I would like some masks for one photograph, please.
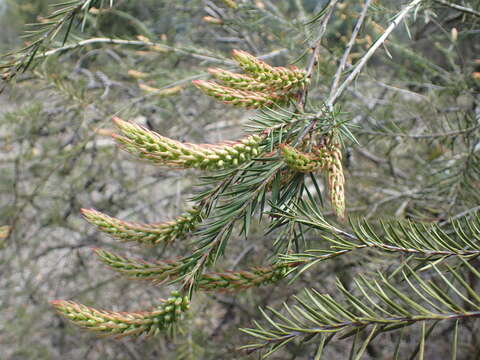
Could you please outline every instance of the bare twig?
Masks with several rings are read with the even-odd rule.
[[[362,70],[368,61],[374,54],[379,47],[385,42],[388,37],[393,31],[402,21],[410,11],[420,4],[424,0],[413,0],[401,11],[398,14],[386,30],[370,48],[364,56],[360,60],[355,66],[353,70],[350,74],[339,87],[328,99],[326,103],[327,107],[331,108],[344,91]]]
[[[237,64],[230,60],[217,58],[192,52],[187,50],[159,43],[147,41],[135,40],[129,40],[105,38],[90,38],[92,39],[83,40],[76,43],[64,46],[47,51],[37,57],[38,58],[45,58],[54,55],[58,53],[67,51],[93,44],[103,43],[119,45],[138,46],[144,46],[155,47],[155,48],[179,53],[190,56],[197,59],[213,63],[217,63],[231,66],[235,66]],[[288,50],[283,48],[258,56],[259,59],[265,60],[285,53]]]
[[[446,225],[452,222],[453,221],[472,213],[476,212],[480,210],[480,206],[477,206],[470,209],[464,211],[454,216],[447,220],[440,222],[439,225],[441,227]]]
[[[317,63],[318,54],[323,36],[326,30],[327,25],[332,15],[338,0],[334,0],[329,3],[329,7],[328,11],[323,18],[321,23],[316,37],[311,46],[312,54],[308,62],[306,70],[308,78],[311,78],[314,68]],[[315,125],[317,120],[316,116],[303,130],[299,137],[296,140],[295,144],[298,144],[308,133]],[[299,109],[303,112],[308,92],[308,87],[305,87],[299,99],[298,104]]]
[[[299,19],[301,22],[305,22],[306,16],[305,9],[301,1],[299,0],[295,0],[295,4],[298,9],[299,13]]]
[[[74,49],[92,44],[103,43],[120,45],[141,46],[145,46],[154,47],[163,50],[171,51],[187,55],[200,60],[228,65],[235,65],[234,61],[216,58],[211,56],[199,54],[194,52],[163,44],[148,41],[105,38],[90,38],[92,39],[83,40],[73,44],[53,49],[45,52],[36,58],[43,58],[62,52]]]
[[[330,93],[330,98],[335,93],[338,87],[341,75],[344,69],[349,55],[357,37],[361,27],[364,21],[371,2],[373,0],[367,0],[361,14],[356,24],[349,41],[343,55],[341,59],[334,78]]]
[[[327,25],[332,15],[338,0],[334,0],[330,2],[328,11],[323,18],[318,30],[317,34],[311,45],[312,53],[309,59],[306,70],[308,78],[311,78],[314,68],[317,63],[318,54],[323,36],[325,33]],[[299,105],[302,110],[305,104],[306,96],[308,92],[308,88],[306,86],[300,97]]]
[[[426,134],[417,134],[395,133],[389,133],[377,131],[359,130],[360,133],[374,135],[394,137],[401,137],[415,139],[425,139],[440,138],[445,137],[456,136],[468,133],[478,129],[480,125],[476,125],[465,129],[447,132],[442,133]]]
[[[443,0],[435,0],[436,2],[454,9],[459,11],[463,12],[476,16],[480,17],[480,12],[473,9],[469,8],[453,3]]]

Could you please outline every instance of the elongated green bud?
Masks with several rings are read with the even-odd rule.
[[[183,143],[163,136],[155,132],[138,125],[124,121],[118,118],[114,118],[115,123],[122,133],[122,135],[113,135],[117,142],[122,145],[125,150],[133,154],[161,165],[179,168],[194,168],[208,170],[231,168],[236,167],[245,162],[258,155],[260,151],[260,145],[263,140],[263,136],[253,135],[249,136],[237,141],[227,141],[217,144],[199,144]]]
[[[237,5],[235,1],[233,0],[221,0],[225,5],[231,8],[236,9],[237,7]]]
[[[96,226],[101,231],[108,234],[113,237],[125,242],[133,241],[148,245],[168,244],[178,239],[184,238],[186,234],[194,230],[197,224],[201,222],[202,218],[200,210],[192,209],[185,214],[178,217],[173,221],[155,224],[149,224],[123,221],[109,216],[93,209],[81,209],[81,211],[87,221]]]
[[[256,91],[240,90],[220,85],[212,81],[194,80],[192,83],[199,89],[208,95],[228,104],[250,108],[270,107],[275,104],[284,103],[287,99],[286,94],[280,94]]]
[[[225,70],[217,68],[211,68],[207,71],[215,78],[223,83],[227,87],[234,89],[262,92],[268,92],[270,93],[276,90],[270,84],[257,81],[252,77],[248,75],[235,73]]]
[[[243,106],[251,108],[270,107],[273,105],[287,102],[290,97],[294,96],[296,92],[296,88],[304,86],[308,81],[305,71],[294,67],[289,68],[281,67],[273,67],[243,51],[233,50],[233,57],[238,63],[248,74],[237,74],[226,70],[215,68],[209,69],[210,74],[223,83],[223,86],[212,81],[197,80],[193,81],[194,85],[208,95],[226,103],[238,106]]]
[[[100,310],[70,301],[58,300],[52,301],[51,304],[56,308],[57,312],[75,324],[88,330],[96,332],[106,336],[111,336],[118,338],[128,336],[152,336],[164,331],[171,329],[177,321],[183,317],[183,313],[189,309],[189,300],[178,292],[175,291],[171,293],[171,297],[166,300],[159,306],[151,311],[133,312],[117,312]]]
[[[9,226],[0,226],[0,239],[3,239],[8,237],[10,233],[11,229],[11,227]]]
[[[222,272],[205,273],[200,276],[198,283],[198,288],[203,291],[230,290],[236,290],[265,285],[282,279],[285,275],[289,265],[282,264],[263,267],[257,267],[253,268],[248,271],[240,271],[236,272],[232,271]],[[185,268],[183,261],[175,261],[149,262],[123,257],[101,249],[94,250],[102,262],[114,270],[132,278],[160,282],[168,279],[173,280],[182,275]]]
[[[290,146],[285,144],[279,145],[280,153],[283,159],[288,166],[292,169],[299,172],[312,172],[318,170],[326,166],[328,156],[322,156],[322,154],[318,152],[316,153],[308,153],[302,152]]]
[[[345,183],[345,180],[342,163],[342,154],[339,146],[333,146],[331,151],[327,167],[328,175],[328,185],[330,196],[331,203],[334,210],[338,217],[342,219],[345,217],[345,191],[344,187]]]
[[[198,286],[200,290],[207,291],[232,291],[239,290],[271,284],[284,278],[288,268],[287,266],[273,265],[272,266],[258,267],[252,268],[247,271],[233,271],[209,273],[205,273],[200,277]]]
[[[233,50],[232,54],[234,59],[245,72],[258,81],[272,85],[277,89],[289,90],[293,87],[302,86],[309,82],[305,71],[292,66],[291,68],[279,67],[274,67],[256,58],[252,55],[244,51],[237,50]]]
[[[102,249],[94,249],[94,251],[102,262],[114,270],[134,279],[151,280],[157,282],[161,282],[165,280],[178,278],[176,277],[183,275],[184,265],[183,261],[158,261],[154,263],[145,261],[135,260],[112,253]]]

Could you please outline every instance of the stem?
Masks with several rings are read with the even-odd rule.
[[[76,43],[49,50],[37,56],[36,58],[44,58],[62,52],[82,47],[93,44],[103,43],[119,45],[145,46],[161,48],[162,50],[171,51],[187,55],[200,60],[232,66],[236,65],[236,63],[232,61],[213,57],[196,53],[171,46],[165,44],[148,41],[115,39],[97,37],[99,38],[93,38],[80,41]],[[283,49],[275,50],[269,53],[257,57],[263,60],[280,55],[287,51],[284,47]]]
[[[463,12],[476,16],[480,17],[480,12],[463,6],[448,2],[444,0],[435,0],[436,2],[449,7],[457,10]]]
[[[412,325],[415,323],[427,321],[442,321],[467,319],[480,317],[480,310],[460,313],[449,313],[425,315],[416,315],[409,317],[367,318],[369,317],[359,318],[356,320],[340,322],[335,324],[313,327],[293,327],[288,324],[284,324],[280,323],[276,328],[276,333],[269,333],[262,329],[266,333],[265,342],[243,347],[252,352],[273,344],[282,342],[290,338],[302,337],[314,334],[337,333],[346,328],[358,328],[362,329],[367,326],[372,325],[378,325],[384,327],[397,324],[402,325]],[[240,330],[245,332],[245,328]]]
[[[366,16],[369,7],[372,0],[367,0],[360,16],[356,24],[346,48],[339,65],[337,69],[331,89],[330,93],[330,97],[335,93],[338,87],[342,71],[344,70],[348,57],[354,44],[358,34]]]
[[[379,47],[385,42],[388,37],[393,31],[402,21],[411,10],[422,2],[424,0],[413,0],[401,11],[400,11],[396,17],[385,31],[380,37],[370,48],[367,52],[355,66],[353,70],[336,91],[330,96],[326,103],[327,107],[330,108],[332,107],[343,92],[350,84],[362,70],[368,61],[374,54]]]
[[[194,53],[174,47],[166,45],[161,43],[157,43],[148,41],[132,40],[115,39],[107,38],[93,38],[81,41],[74,44],[68,45],[47,51],[41,55],[36,58],[42,58],[50,56],[56,54],[56,53],[74,49],[92,44],[100,43],[104,43],[122,45],[145,46],[157,47],[163,50],[172,51],[184,54],[191,56],[200,60],[205,60],[211,62],[224,64],[229,65],[234,65],[236,64],[232,61],[220,59],[209,56]]]
[[[327,25],[338,1],[339,0],[332,0],[328,6],[330,7],[324,18],[323,18],[316,38],[313,42],[312,48],[313,52],[308,62],[306,70],[306,76],[309,80],[311,78],[314,68],[317,63],[317,58],[323,36],[326,30]],[[314,120],[313,120],[306,126],[304,128],[294,143],[294,146],[297,146],[310,131],[315,125],[317,120],[317,115]],[[297,105],[300,110],[303,114],[305,105],[308,92],[308,86],[305,87],[300,96]]]
[[[318,33],[315,39],[312,43],[311,47],[312,51],[312,55],[309,59],[306,70],[306,77],[311,78],[314,68],[317,63],[318,54],[323,36],[326,30],[327,25],[332,15],[338,0],[332,0],[329,5],[329,9],[322,21],[320,25]],[[298,105],[303,112],[305,104],[308,91],[308,87],[306,85],[305,88],[301,95],[299,100]]]

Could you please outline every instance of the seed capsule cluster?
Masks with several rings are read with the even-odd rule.
[[[139,125],[124,121],[118,118],[114,118],[114,122],[123,135],[113,135],[117,142],[127,151],[141,158],[143,158],[161,165],[178,168],[194,168],[206,170],[217,170],[235,167],[251,159],[259,154],[260,143],[263,141],[263,137],[258,135],[251,135],[240,140],[236,141],[227,141],[217,144],[199,144],[183,143],[163,136],[153,131],[147,129]]]

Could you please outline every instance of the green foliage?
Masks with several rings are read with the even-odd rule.
[[[173,287],[173,297],[152,311],[127,313],[101,310],[68,301],[52,302],[60,314],[87,329],[114,336],[145,336],[178,330],[177,346],[179,358],[223,358],[243,344],[241,356],[258,351],[265,357],[275,352],[279,358],[380,358],[429,357],[449,350],[453,359],[469,355],[468,346],[475,347],[480,312],[478,258],[480,254],[479,178],[479,90],[477,62],[479,13],[473,5],[421,0],[405,2],[349,1],[210,1],[133,3],[89,0],[59,4],[35,26],[29,43],[8,58],[3,79],[34,82],[51,90],[23,109],[7,113],[3,119],[9,131],[4,140],[14,165],[0,176],[2,187],[14,187],[0,225],[9,227],[3,246],[29,249],[20,237],[36,231],[21,230],[22,217],[32,217],[39,198],[46,209],[40,217],[45,225],[74,229],[81,235],[89,231],[67,218],[88,203],[99,210],[82,210],[86,219],[101,231],[116,239],[157,247],[128,249],[140,256],[118,255],[118,242],[71,242],[68,249],[95,244],[98,261],[127,277],[150,281],[162,287],[151,289],[126,282],[125,291],[99,286],[92,297],[76,289],[55,296],[74,296],[84,302],[147,306],[155,293]],[[177,214],[182,208],[193,209],[169,221],[149,223],[150,215],[169,204]],[[131,154],[160,167],[160,171],[137,164],[112,149],[112,138]],[[84,271],[94,273],[95,283],[111,285],[88,256]],[[53,199],[64,197],[64,186],[71,186],[70,208],[62,213]],[[29,177],[47,179],[25,194],[22,188]],[[60,109],[57,113],[47,104],[52,93],[59,97]],[[172,187],[191,196],[181,207]],[[228,107],[229,104],[257,109],[254,115]],[[125,220],[140,207],[142,221]],[[260,305],[261,320],[251,311],[252,305]],[[440,350],[431,350],[430,344],[450,344]],[[109,195],[88,199],[104,188]],[[225,349],[213,348],[216,341],[229,345]],[[239,326],[246,336],[231,335]],[[109,120],[113,115],[117,129],[111,130]],[[138,300],[143,288],[149,301]],[[35,252],[21,250],[26,260]],[[62,115],[68,114],[65,122],[55,123]],[[60,146],[55,141],[59,133],[64,141]],[[202,96],[191,84],[213,98]],[[0,264],[9,264],[17,259],[11,257]],[[64,284],[75,283],[66,275]],[[352,339],[347,351],[344,339]],[[84,267],[82,258],[74,263]]]
[[[262,343],[249,345],[244,348],[254,350],[264,347],[269,347],[266,357],[290,342],[300,338],[304,341],[316,339],[321,348],[317,352],[317,356],[321,355],[322,348],[335,338],[343,339],[354,337],[350,355],[353,358],[361,358],[370,342],[382,333],[399,330],[407,326],[419,324],[423,327],[420,340],[420,353],[424,353],[427,336],[424,330],[425,322],[455,321],[456,329],[460,320],[480,317],[480,299],[477,293],[469,284],[461,272],[447,266],[443,271],[433,264],[432,266],[438,278],[424,280],[407,265],[401,273],[401,281],[396,283],[379,272],[378,279],[371,280],[360,276],[354,279],[355,289],[346,288],[341,282],[337,283],[337,292],[343,296],[342,302],[329,295],[320,293],[315,290],[306,290],[303,296],[295,298],[295,305],[284,304],[284,315],[272,308],[270,316],[262,310],[262,314],[268,325],[264,326],[257,323],[255,329],[242,329],[247,333],[262,340]],[[458,335],[454,334],[452,343],[453,357],[456,357]],[[480,275],[469,262],[464,261],[468,268],[475,271],[475,278]],[[365,339],[362,343],[358,335],[365,331]],[[458,304],[459,298],[466,302],[465,306]]]

